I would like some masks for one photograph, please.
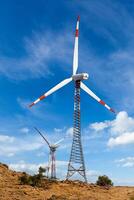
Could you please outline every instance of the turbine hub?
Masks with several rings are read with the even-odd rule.
[[[81,80],[79,81],[83,80],[87,80],[89,77],[88,73],[80,73],[82,74],[77,74],[72,76],[73,80],[76,81]]]

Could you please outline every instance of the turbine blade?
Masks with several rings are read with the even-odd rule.
[[[58,145],[60,143],[65,139],[63,138],[61,139],[55,143],[54,144],[54,145]]]
[[[31,107],[37,103],[41,100],[43,100],[43,99],[51,94],[61,88],[67,84],[72,81],[72,77],[67,79],[66,79],[61,82],[55,86],[47,92],[32,103],[28,106]]]
[[[50,145],[48,141],[40,131],[35,127],[34,126],[35,129],[39,134],[45,141],[48,145],[50,148]]]
[[[76,27],[75,38],[74,50],[73,61],[73,75],[75,75],[77,71],[78,67],[78,44],[79,30],[79,24],[80,18],[78,15]]]
[[[85,84],[81,82],[81,88],[86,92],[93,98],[98,101],[98,102],[104,106],[109,110],[114,113],[116,112],[110,107],[102,100],[91,91]]]

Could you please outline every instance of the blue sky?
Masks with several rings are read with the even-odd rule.
[[[114,108],[118,114],[116,116],[100,105],[83,91],[81,91],[81,111],[82,137],[88,180],[94,182],[99,174],[106,174],[111,177],[116,185],[134,185],[134,150],[133,146],[134,142],[134,106],[133,101],[134,95],[133,91],[134,85],[134,81],[133,77],[134,71],[134,25],[134,1],[116,0],[64,1],[59,0],[58,3],[50,0],[28,1],[6,1],[0,1],[0,87],[1,91],[0,100],[0,161],[9,164],[11,168],[18,170],[26,170],[29,172],[35,172],[39,164],[46,165],[48,157],[48,148],[32,127],[36,126],[43,131],[47,138],[53,142],[65,136],[66,138],[57,152],[57,171],[58,175],[64,177],[66,173],[66,168],[71,148],[73,116],[73,97],[74,89],[72,82],[29,110],[28,105],[30,103],[56,84],[66,78],[70,77],[72,73],[72,67],[74,40],[74,35],[77,15],[80,15],[79,62],[79,72],[85,72],[89,73],[89,79],[84,83],[108,104]]]

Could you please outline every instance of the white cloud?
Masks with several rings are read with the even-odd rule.
[[[101,131],[108,127],[109,127],[109,121],[104,121],[106,122],[96,122],[91,124],[89,128],[90,128],[96,131],[96,132]]]
[[[122,134],[126,132],[130,132],[134,131],[134,118],[128,116],[127,112],[123,111],[122,111],[118,113],[115,120],[110,121],[98,122],[91,124],[90,126],[93,130],[97,131],[101,131],[107,128],[109,128],[112,135],[118,135]]]
[[[116,119],[111,122],[111,133],[120,135],[121,134],[125,133],[126,132],[133,132],[134,130],[134,118],[128,116],[127,112],[123,111],[121,112],[119,112],[116,117]]]
[[[100,174],[101,176],[101,173],[97,171],[93,170],[87,170],[86,174],[89,180],[90,180],[91,176],[93,178],[97,178]]]
[[[115,161],[118,165],[118,166],[125,167],[134,167],[134,157],[125,157],[127,158],[123,158]]]
[[[44,153],[40,153],[36,150],[38,150],[42,148],[46,148],[48,152],[48,147],[42,138],[36,132],[32,134],[30,134],[29,129],[30,128],[24,127],[22,128],[17,130],[21,131],[23,133],[29,133],[29,134],[25,134],[18,136],[15,137],[7,135],[1,134],[0,135],[0,156],[9,157],[14,156],[23,152],[33,151],[37,151],[36,154],[37,156],[41,156],[45,154]],[[55,143],[58,141],[60,141],[60,146],[58,150],[59,151],[63,151],[63,149],[70,149],[71,142],[69,141],[70,137],[71,136],[67,137],[66,132],[68,133],[68,130],[71,130],[64,127],[62,128],[64,129],[60,129],[60,131],[56,129],[56,132],[50,133],[52,132],[47,132],[39,128],[39,129],[44,135],[48,140],[51,143]],[[8,132],[11,132],[7,130],[5,130]],[[33,131],[35,131],[34,128]]]
[[[15,139],[14,137],[9,136],[0,134],[0,142],[12,143]]]
[[[18,153],[22,152],[29,151],[37,150],[43,146],[43,143],[38,139],[40,138],[28,136],[28,137],[21,138],[13,137],[6,135],[0,135],[0,155],[2,156],[9,157],[13,156]]]
[[[37,173],[40,166],[44,167],[45,166],[47,165],[44,163],[34,164],[30,163],[26,163],[26,162],[22,160],[17,163],[13,163],[9,165],[9,168],[16,171],[26,172],[32,174]]]
[[[49,153],[42,152],[40,152],[36,154],[38,157],[45,157],[46,156],[47,158],[48,154]]]
[[[30,128],[24,127],[19,130],[23,133],[29,133],[30,130],[28,129]]]
[[[101,122],[97,122],[90,125],[90,127],[91,129],[97,131],[95,132],[103,131],[107,131],[112,136],[108,141],[107,145],[110,147],[119,146],[117,145],[122,145],[133,144],[134,142],[134,118],[128,116],[127,112],[123,111],[118,113],[115,120]]]
[[[54,127],[54,131],[60,133],[58,132],[62,132],[63,129],[55,128]]]
[[[134,132],[129,132],[131,133],[124,133],[121,135],[114,138],[112,137],[110,138],[107,144],[109,147],[112,147],[120,145],[134,144]]]
[[[66,132],[66,136],[68,137],[72,137],[73,135],[73,127],[71,127],[67,129]]]
[[[117,185],[118,186],[133,186],[134,185],[134,181],[133,177],[129,178],[123,178],[125,177],[121,178],[112,178],[113,181],[115,186]]]

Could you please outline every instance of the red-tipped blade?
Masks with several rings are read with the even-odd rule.
[[[98,101],[101,105],[105,106],[108,110],[114,113],[116,112],[110,107],[102,100],[89,89],[85,84],[81,82],[81,88],[86,92],[93,98]]]
[[[28,106],[31,107],[37,103],[42,100],[56,91],[66,85],[70,82],[72,81],[72,77],[67,79],[66,79],[62,81],[47,92],[45,94],[40,97],[35,101]]]

